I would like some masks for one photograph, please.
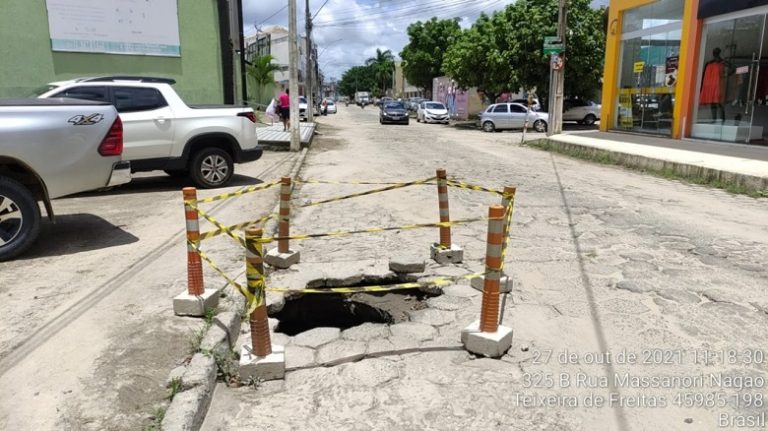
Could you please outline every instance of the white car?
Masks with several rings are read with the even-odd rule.
[[[579,124],[592,125],[600,119],[601,111],[601,105],[595,103],[591,101],[580,99],[569,99],[564,101],[563,112],[563,121],[574,121]]]
[[[107,76],[50,83],[38,92],[38,98],[64,97],[100,101],[112,104],[120,114],[123,123],[125,139],[123,159],[130,161],[132,172],[142,171],[163,170],[171,176],[190,176],[199,187],[212,188],[225,186],[233,177],[235,164],[255,161],[262,156],[263,149],[258,145],[255,114],[250,107],[231,105],[187,105],[172,87],[174,79],[136,76]]]
[[[417,122],[449,124],[449,115],[446,107],[442,102],[428,101],[422,101],[419,105],[417,112]]]
[[[305,96],[299,96],[299,115],[300,121],[307,121],[307,107],[308,105],[307,100]]]
[[[336,114],[337,112],[337,108],[335,102],[332,100],[328,99],[327,101],[326,99],[326,113],[329,114]]]

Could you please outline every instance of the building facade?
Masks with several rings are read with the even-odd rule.
[[[610,0],[602,104],[601,130],[615,130],[674,137],[757,144],[768,143],[768,0]]]
[[[152,3],[123,7],[125,2],[106,0],[94,7],[86,7],[82,1],[62,0],[29,1],[25,0],[4,0],[0,19],[0,97],[26,97],[48,82],[103,75],[136,75],[168,77],[177,80],[175,88],[188,103],[222,103],[238,96],[238,61],[235,51],[237,41],[231,30],[231,12],[237,3],[226,0],[165,3],[154,7],[163,9],[143,10]],[[163,26],[152,20],[162,20]]]

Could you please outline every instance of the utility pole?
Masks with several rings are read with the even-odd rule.
[[[239,47],[238,47],[240,55],[240,72],[242,96],[242,102],[244,106],[248,103],[248,98],[247,83],[245,43],[243,27],[243,9],[242,0],[237,0],[237,14],[239,34]]]
[[[305,0],[305,21],[306,43],[306,62],[305,85],[305,95],[307,99],[308,110],[307,114],[308,122],[312,122],[314,109],[312,85],[313,72],[312,63],[312,40],[311,38],[312,22],[310,13],[309,0]]]
[[[556,70],[551,64],[550,95],[549,117],[550,123],[547,132],[547,136],[562,133],[562,117],[564,93],[565,64],[563,59],[563,65]],[[567,0],[559,0],[558,19],[557,36],[562,46],[561,57],[567,50],[566,44],[567,12]]]
[[[290,151],[300,151],[300,131],[299,104],[298,67],[298,54],[297,17],[296,0],[288,0],[289,18],[289,79],[290,101]]]

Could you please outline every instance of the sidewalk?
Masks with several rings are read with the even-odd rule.
[[[549,144],[555,144],[564,149],[588,150],[592,154],[610,154],[619,164],[635,168],[665,171],[670,170],[676,174],[684,176],[697,176],[758,190],[768,189],[768,147],[740,144],[692,140],[679,140],[630,134],[603,132],[568,132],[547,138]]]

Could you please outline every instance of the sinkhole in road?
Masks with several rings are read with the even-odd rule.
[[[320,294],[307,294],[291,299],[286,297],[286,303],[280,311],[270,314],[270,317],[279,319],[275,331],[292,336],[319,327],[335,327],[343,330],[366,323],[394,324],[410,320],[409,312],[427,308],[427,298],[440,295],[436,291],[427,293],[418,289],[399,289],[383,292],[369,292],[349,294],[326,293]],[[376,281],[376,277],[365,277],[364,281],[342,287],[388,286],[381,280]],[[400,280],[386,280],[390,285],[404,281]]]

